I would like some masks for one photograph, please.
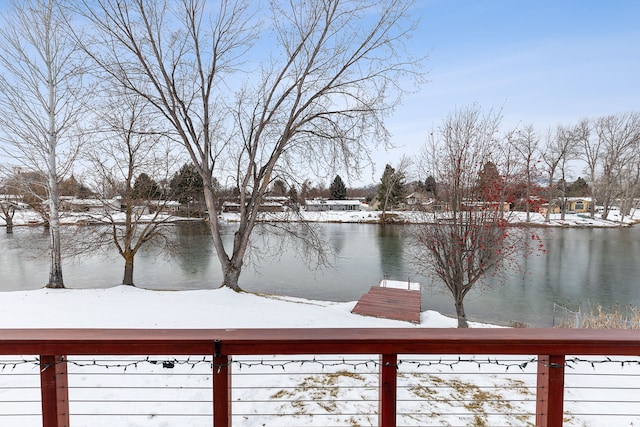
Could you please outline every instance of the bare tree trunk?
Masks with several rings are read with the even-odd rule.
[[[6,233],[8,234],[12,234],[13,232],[13,218],[15,213],[15,209],[10,206],[5,210],[3,206],[3,217],[5,221],[6,225]]]
[[[49,131],[47,136],[48,154],[47,164],[48,174],[49,213],[49,229],[51,244],[51,261],[48,288],[64,288],[63,276],[62,271],[60,225],[58,184],[56,151],[57,143],[57,125],[55,108],[51,108],[49,112]],[[48,90],[49,94],[48,106],[54,106],[56,102],[55,96],[56,89],[53,83],[52,68],[48,66],[49,78],[49,86]]]
[[[591,186],[590,191],[591,199],[591,203],[589,206],[590,218],[595,218],[596,202],[596,193],[595,186],[596,188],[595,179],[595,173],[590,173],[591,179]]]
[[[217,198],[213,190],[212,183],[204,179],[204,187],[205,203],[209,212],[208,221],[209,226],[213,239],[214,245],[218,259],[222,267],[223,279],[222,286],[228,287],[236,291],[240,291],[241,289],[238,283],[242,268],[244,256],[248,245],[248,240],[242,241],[239,230],[235,232],[233,247],[230,258],[224,248],[218,220],[218,207]],[[239,227],[243,227],[244,222]]]
[[[565,219],[567,209],[566,190],[566,183],[564,174],[563,172],[563,177],[561,189],[561,196],[560,198],[561,202],[560,207],[561,205],[561,220],[564,221]]]
[[[124,274],[122,284],[128,286],[134,286],[133,276],[134,268],[134,264],[135,254],[128,253],[124,255],[125,261]]]
[[[49,281],[46,287],[49,288],[64,288],[64,285],[62,272],[61,249],[60,228],[58,223],[57,227],[50,223],[49,229],[51,250],[50,251],[50,264]]]
[[[222,286],[227,287],[237,292],[242,290],[238,283],[241,272],[241,266],[236,266],[229,262],[226,266],[223,272],[223,281]]]
[[[462,299],[455,301],[455,306],[458,324],[458,328],[469,328],[464,308],[463,300]]]
[[[548,208],[545,215],[545,222],[550,222],[550,217],[552,209],[552,199],[554,194],[553,181],[553,173],[550,173],[549,176],[548,186],[547,193],[547,202]]]

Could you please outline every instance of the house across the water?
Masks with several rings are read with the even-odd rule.
[[[311,199],[313,200],[306,200],[305,203],[306,210],[310,212],[319,211],[357,211],[361,210],[361,201],[356,199],[344,200]]]
[[[590,197],[567,197],[563,199],[566,206],[566,211],[573,213],[586,213],[590,212],[594,200]],[[551,209],[551,213],[557,214],[561,213],[561,209],[562,199],[557,199],[548,204],[542,204],[539,209],[539,213],[546,215],[548,209]]]

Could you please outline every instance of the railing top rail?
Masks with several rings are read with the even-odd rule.
[[[443,329],[413,328],[358,329],[354,328],[320,328],[308,329],[296,328],[292,329],[0,329],[0,354],[125,355],[201,355],[218,353],[224,355],[301,354],[531,354],[606,355],[640,355],[640,333],[636,330],[618,330],[506,328]]]

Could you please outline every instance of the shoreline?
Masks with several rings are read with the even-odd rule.
[[[322,212],[304,212],[300,215],[292,216],[291,212],[262,213],[256,221],[263,223],[299,223],[303,222],[337,224],[335,223],[356,224],[399,225],[426,224],[435,224],[434,222],[422,220],[420,211],[394,211],[395,216],[385,221],[381,219],[382,211],[324,211]],[[513,212],[513,216],[508,222],[508,227],[571,228],[628,228],[638,224],[640,220],[630,216],[621,221],[617,219],[602,219],[586,217],[581,214],[566,214],[564,219],[560,219],[560,214],[553,214],[549,222],[540,214],[532,214],[533,219],[528,222],[523,219],[525,212]],[[107,225],[125,225],[124,220],[112,222],[102,221],[94,216],[83,214],[76,214],[61,217],[61,225],[85,227]],[[207,222],[207,218],[190,218],[168,215],[163,215],[160,220],[156,221],[164,225],[203,224]],[[28,217],[14,218],[13,228],[28,228],[45,227],[45,223]],[[239,223],[239,215],[235,213],[222,213],[218,215],[218,220],[223,223]],[[149,214],[149,218],[142,218],[137,221],[138,224],[146,224],[158,219]],[[7,224],[0,217],[0,227],[6,228]]]

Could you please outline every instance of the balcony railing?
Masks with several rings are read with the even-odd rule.
[[[398,382],[398,355],[511,355],[532,356],[537,366],[535,390],[535,422],[537,426],[563,426],[565,390],[565,367],[568,356],[618,356],[637,357],[640,353],[640,336],[637,331],[613,330],[539,329],[430,329],[412,328],[408,329],[253,329],[197,330],[67,329],[13,329],[0,331],[0,355],[39,355],[42,422],[43,427],[69,426],[73,421],[69,413],[69,392],[68,365],[72,357],[182,355],[205,356],[211,361],[212,421],[214,427],[231,426],[235,403],[232,397],[232,357],[286,355],[377,355],[378,383],[378,426],[385,427],[397,426]]]

